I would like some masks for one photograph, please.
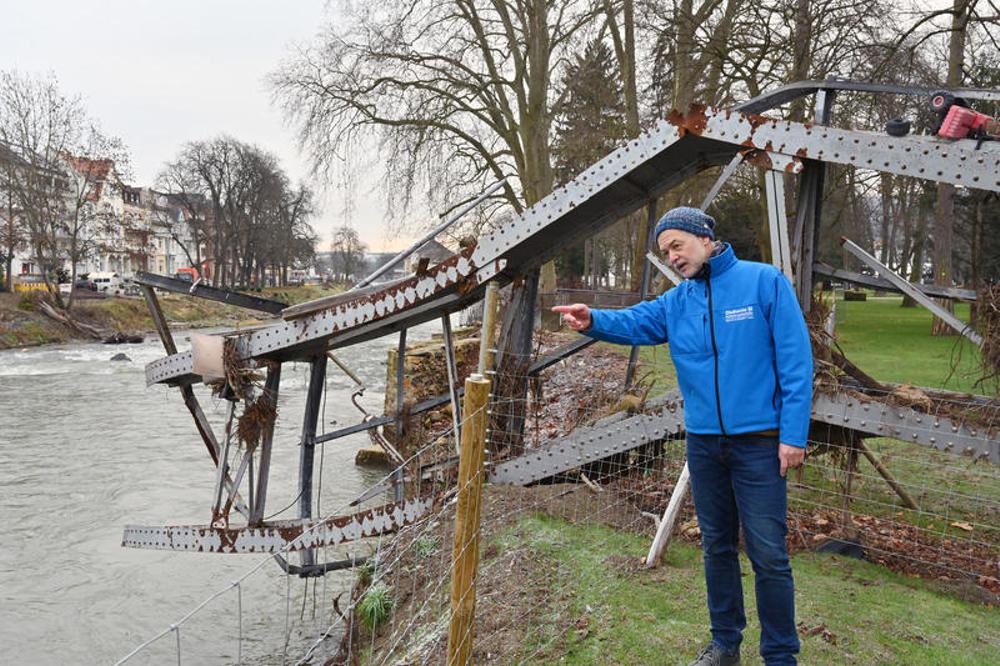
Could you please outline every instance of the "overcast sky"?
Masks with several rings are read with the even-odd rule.
[[[131,151],[135,185],[150,186],[163,163],[176,155],[183,143],[226,133],[275,153],[292,179],[304,178],[309,170],[297,150],[293,130],[285,125],[281,111],[273,106],[265,78],[296,45],[310,42],[324,22],[335,18],[336,4],[318,0],[271,1],[259,0],[100,0],[96,2],[73,2],[69,0],[13,0],[5,2],[0,23],[0,68],[14,68],[31,73],[55,72],[64,94],[82,94],[88,109],[107,133],[121,137]],[[407,244],[407,239],[387,232],[382,220],[381,196],[362,193],[351,223],[372,250],[396,250]],[[340,206],[336,192],[323,198],[324,210],[312,224],[321,235],[321,249],[327,249],[333,227],[345,221],[337,217]]]

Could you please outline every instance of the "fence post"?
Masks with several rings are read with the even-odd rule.
[[[448,644],[448,666],[465,666],[472,663],[472,650],[475,608],[475,583],[478,567],[481,499],[484,471],[484,457],[488,419],[487,406],[491,383],[480,374],[472,374],[465,382],[464,406],[463,413],[466,419],[462,430],[454,543],[452,560],[451,611]]]

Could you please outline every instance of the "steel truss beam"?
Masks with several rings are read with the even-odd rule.
[[[780,171],[768,170],[764,175],[770,235],[770,244],[772,259],[771,263],[782,271],[790,281],[794,283],[791,252],[789,245],[788,225],[785,209],[785,195],[783,175]]]
[[[841,242],[844,248],[871,268],[879,272],[881,276],[891,282],[904,293],[918,302],[958,332],[978,346],[982,346],[984,339],[967,324],[929,298],[911,283],[895,273],[857,245],[845,237],[841,237]]]
[[[503,282],[534,269],[567,246],[617,220],[688,177],[708,167],[729,162],[736,153],[750,148],[788,158],[846,165],[1000,192],[1000,144],[987,142],[977,150],[975,141],[946,142],[934,137],[911,135],[901,137],[774,119],[728,110],[717,110],[695,105],[685,114],[678,113],[593,165],[565,186],[559,188],[523,213],[518,219],[481,239],[476,248],[468,249],[430,269],[424,276],[414,277],[379,292],[295,319],[239,335],[237,349],[244,358],[301,358],[316,348],[326,349],[375,337],[440,316],[441,312],[480,297],[481,285],[499,276]],[[147,365],[148,383],[194,381],[190,355],[179,354]]]
[[[848,282],[881,290],[903,293],[901,289],[891,282],[877,275],[865,275],[842,269],[838,269],[816,261],[813,265],[813,273],[822,277]],[[927,285],[911,283],[913,287],[929,297],[953,299],[974,302],[977,298],[977,293],[973,290],[935,285]]]
[[[585,464],[684,432],[682,404],[677,393],[673,392],[664,397],[668,406],[653,414],[641,414],[609,424],[579,428],[570,434],[552,441],[517,458],[495,465],[489,482],[502,485],[525,485],[563,473]],[[822,393],[815,395],[812,412],[812,421],[852,429],[870,436],[888,437],[918,444],[959,455],[985,459],[995,464],[1000,464],[1000,440],[993,438],[984,430],[957,423],[948,418],[925,414],[912,409],[842,394],[832,395]]]
[[[830,79],[820,81],[816,80],[795,82],[765,93],[735,107],[737,110],[750,113],[759,113],[790,102],[796,99],[825,91],[843,91],[928,97],[939,89],[914,86],[903,86],[844,80]],[[949,90],[955,95],[967,99],[1000,102],[1000,90],[962,88]]]
[[[244,308],[276,315],[281,313],[288,305],[280,302],[253,296],[226,289],[213,287],[197,283],[189,282],[161,275],[138,271],[132,280],[140,285],[152,287],[165,291],[183,294],[220,302]]]
[[[683,419],[682,402],[678,392],[672,392],[662,398],[664,405],[656,412],[639,414],[605,425],[597,425],[578,428],[568,435],[554,440],[519,457],[494,466],[490,474],[489,482],[500,485],[526,485],[595,461],[683,432]]]
[[[323,310],[244,333],[232,332],[231,336],[237,338],[237,349],[243,358],[273,358],[277,360],[303,359],[313,354],[377,337],[438,317],[442,308],[457,309],[464,303],[475,300],[482,285],[495,277],[504,266],[503,260],[484,266],[474,266],[469,259],[470,250],[465,250],[429,270],[426,275],[407,279],[375,292]],[[192,353],[188,351],[154,361],[146,366],[147,384],[161,383],[176,384],[191,383],[201,379],[194,374]]]
[[[407,525],[412,524],[440,504],[440,497],[421,497],[393,503],[345,516],[332,517],[321,521],[297,520],[277,521],[253,527],[171,526],[162,527],[126,526],[122,542],[123,547],[165,550],[220,553],[266,553],[293,552],[340,544],[368,537],[390,534]]]
[[[918,444],[957,455],[970,456],[1000,465],[1000,439],[992,437],[986,429],[954,421],[946,417],[923,413],[910,408],[896,406],[881,401],[843,394],[832,395],[821,393],[814,397],[812,416],[814,421],[852,429],[870,436],[887,437]]]

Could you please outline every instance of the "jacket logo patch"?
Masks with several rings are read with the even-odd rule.
[[[724,321],[727,323],[744,320],[753,319],[754,317],[754,310],[752,305],[748,305],[740,308],[725,310],[724,315]]]

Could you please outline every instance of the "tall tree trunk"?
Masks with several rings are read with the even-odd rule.
[[[951,258],[954,226],[954,186],[940,182],[937,186],[937,217],[935,221],[934,250],[935,284],[947,286],[951,286],[953,271]],[[970,10],[970,0],[954,0],[952,26],[949,38],[949,57],[946,85],[950,90],[961,86],[966,33]],[[953,335],[958,334],[942,320],[934,318],[932,328],[932,335]],[[953,303],[949,300],[943,300],[939,304],[953,312]]]
[[[693,0],[680,0],[674,17],[675,49],[673,68],[674,75],[673,108],[685,112],[694,100],[696,81],[696,76],[692,66],[694,59],[696,27],[693,12]]]
[[[625,109],[626,134],[628,139],[634,139],[639,135],[640,129],[636,75],[636,58],[634,0],[622,0],[622,20],[620,28],[610,0],[605,0],[605,11],[619,66]],[[642,210],[632,214],[639,227],[638,242],[634,244],[631,260],[629,289],[638,292],[639,284],[646,253],[645,240],[648,235],[648,221]],[[625,285],[624,278],[620,285]]]
[[[525,204],[530,207],[552,192],[554,183],[554,173],[551,162],[549,131],[551,122],[549,111],[549,57],[551,50],[547,4],[545,0],[535,0],[531,5],[531,32],[529,36],[528,65],[530,71],[527,82],[526,107],[521,115],[521,143],[524,149],[525,165],[523,181]],[[555,262],[551,260],[541,267],[538,290],[543,293],[555,293],[557,285]],[[560,324],[560,316],[546,309],[541,314],[541,325],[544,330],[557,330]]]
[[[975,209],[971,239],[971,288],[978,292],[981,279],[980,271],[983,227],[984,223],[984,206],[985,200],[983,196],[977,196],[975,203]],[[970,325],[974,327],[978,324],[978,300],[972,303],[970,309]]]
[[[795,12],[793,24],[792,41],[793,56],[792,61],[792,67],[789,72],[789,83],[801,80],[806,80],[812,67],[811,49],[812,39],[812,23],[810,15],[810,0],[795,0]],[[789,118],[794,121],[801,122],[806,119],[807,101],[804,96],[792,101],[789,108]]]
[[[910,282],[919,283],[922,281],[923,264],[929,213],[926,207],[921,205],[918,211],[918,220],[916,229],[914,233],[912,266],[909,277]],[[915,300],[908,296],[904,295],[902,303],[902,307],[916,307],[917,304]]]

